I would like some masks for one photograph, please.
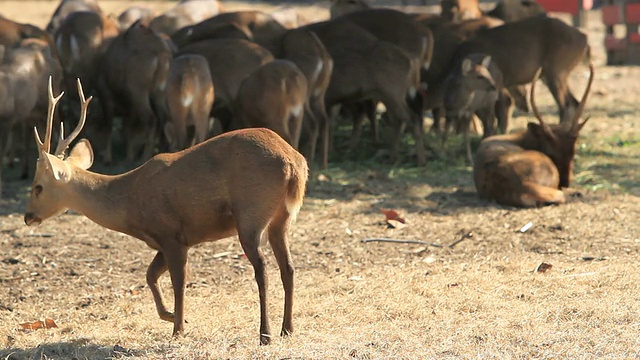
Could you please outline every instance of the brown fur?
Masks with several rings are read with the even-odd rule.
[[[573,161],[578,133],[588,119],[580,123],[579,118],[584,109],[594,76],[594,67],[590,64],[591,76],[575,117],[570,124],[548,126],[542,119],[535,105],[534,96],[535,79],[532,86],[531,103],[540,124],[529,123],[526,131],[512,134],[493,136],[483,140],[477,152],[474,167],[474,182],[480,197],[494,200],[502,204],[525,207],[537,206],[549,203],[563,203],[566,199],[561,189],[570,185],[573,168]]]
[[[173,335],[180,335],[184,329],[184,297],[188,249],[198,244],[237,235],[248,259],[254,268],[259,291],[261,316],[260,325],[260,343],[267,344],[271,341],[267,305],[267,284],[264,255],[260,248],[261,236],[266,233],[279,266],[285,292],[284,317],[281,335],[288,335],[293,331],[292,314],[294,270],[288,244],[288,231],[302,204],[309,170],[304,157],[273,132],[267,129],[246,129],[224,134],[177,153],[157,155],[138,168],[121,175],[109,176],[87,171],[94,159],[88,140],[80,140],[65,160],[48,152],[47,136],[41,147],[41,153],[24,219],[27,225],[34,225],[67,209],[78,211],[101,226],[136,237],[158,252],[147,270],[147,283],[152,293],[160,319],[173,322]],[[175,313],[169,312],[165,306],[157,279],[168,269],[174,292]],[[80,131],[75,131],[64,143],[70,142]],[[50,130],[53,120],[51,116],[47,122]],[[153,178],[153,186],[149,186],[149,178]]]
[[[293,148],[297,149],[299,142],[304,110],[307,105],[307,82],[304,75],[295,64],[287,60],[274,60],[256,69],[243,80],[235,100],[235,114],[240,127],[264,127],[273,130],[289,143]]]
[[[207,139],[209,126],[209,117],[214,100],[214,88],[206,58],[199,55],[187,54],[174,58],[169,69],[166,92],[168,109],[171,116],[170,122],[165,124],[165,135],[169,144],[169,150],[173,152],[185,149]]]

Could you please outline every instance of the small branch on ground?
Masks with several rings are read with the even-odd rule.
[[[388,243],[411,244],[415,244],[431,246],[439,248],[443,247],[441,244],[433,243],[417,240],[404,240],[400,239],[380,238],[367,238],[369,239],[365,239],[361,240],[362,243],[379,242]]]
[[[466,239],[472,238],[473,237],[473,233],[471,230],[460,237],[459,239],[448,245],[448,248],[452,248],[454,247],[458,244]]]

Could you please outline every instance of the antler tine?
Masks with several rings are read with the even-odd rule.
[[[594,66],[590,61],[589,66],[590,72],[590,76],[583,96],[576,110],[574,118],[572,122],[572,131],[577,134],[589,119],[588,116],[581,124],[579,120],[580,120],[580,116],[581,117],[585,107],[588,96],[590,92],[593,81],[595,76],[595,71]]]
[[[87,100],[85,98],[80,79],[78,77],[77,82],[78,92],[81,103],[81,113],[80,118],[76,127],[68,137],[64,138],[63,134],[59,135],[61,139],[58,145],[54,154],[57,156],[61,156],[68,147],[73,140],[78,136],[84,126],[86,118],[88,106],[93,97],[91,95]],[[60,128],[63,130],[63,127]]]
[[[34,127],[34,133],[37,144],[39,150],[47,153],[50,151],[52,130],[53,124],[53,119],[55,111],[55,107],[57,103],[60,99],[63,96],[64,92],[62,92],[56,97],[53,96],[52,82],[52,77],[50,74],[48,82],[48,95],[49,101],[47,117],[45,135],[44,141],[42,141],[37,130],[37,127]]]

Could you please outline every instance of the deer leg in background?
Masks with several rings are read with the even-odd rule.
[[[103,114],[102,122],[96,125],[96,134],[103,136],[106,143],[102,155],[104,164],[109,165],[112,163],[113,159],[112,149],[113,133],[113,126],[115,102],[109,89],[103,78],[101,78],[97,87],[97,93],[102,106]],[[126,124],[122,124],[124,129]]]
[[[23,153],[21,157],[22,161],[22,169],[20,179],[27,179],[29,176],[30,168],[29,164],[32,164],[31,142],[29,138],[33,131],[27,124],[23,122],[23,123],[19,124],[22,136],[23,142]]]
[[[303,126],[305,136],[301,139],[302,143],[306,143],[303,151],[301,151],[309,163],[313,163],[315,158],[315,153],[319,135],[319,125],[318,120],[313,112],[310,107],[309,103],[305,108],[303,116]]]
[[[328,167],[328,160],[330,128],[330,119],[327,113],[324,97],[324,93],[321,95],[313,95],[309,100],[309,110],[313,113],[318,129],[319,135],[322,134],[322,139],[321,148],[322,154],[321,165],[324,170]]]
[[[445,116],[445,111],[443,107],[437,107],[432,109],[433,121],[433,123],[429,131],[431,133],[440,133],[441,129],[441,122],[442,120]],[[446,131],[446,126],[445,124],[445,130],[443,131]]]
[[[506,134],[508,130],[508,126],[510,122],[512,115],[513,110],[514,100],[510,95],[510,92],[503,88],[498,94],[498,99],[495,104],[495,115],[497,119],[498,127],[502,134]]]
[[[164,304],[161,290],[158,285],[158,280],[160,276],[168,270],[167,264],[164,256],[162,252],[158,252],[152,261],[148,268],[146,276],[147,284],[149,287],[153,297],[159,317],[163,320],[168,321],[173,323],[175,321],[175,317],[173,313],[169,312]]]
[[[543,75],[543,79],[550,91],[559,108],[559,115],[561,124],[572,121],[578,102],[568,89],[567,82],[568,73],[555,72],[556,76],[552,77],[545,74]]]
[[[512,99],[512,101],[515,105],[515,107],[524,112],[530,112],[529,106],[527,100],[527,89],[525,85],[519,85],[517,86],[513,86],[506,89],[508,93]]]
[[[426,154],[423,136],[424,136],[423,121],[422,116],[414,113],[406,102],[394,101],[385,101],[384,96],[382,101],[394,123],[399,121],[411,127],[416,147],[417,165],[422,167],[426,162]],[[404,130],[404,125],[399,133],[396,133],[393,140],[392,151],[392,158],[394,162],[397,161],[399,144]]]
[[[289,335],[293,332],[292,315],[293,302],[294,280],[294,268],[290,252],[287,243],[287,236],[290,223],[290,216],[285,206],[281,205],[268,227],[268,239],[270,243],[277,261],[285,294],[284,301],[284,313],[281,333],[281,337]]]

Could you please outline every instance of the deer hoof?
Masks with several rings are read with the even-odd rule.
[[[292,334],[292,330],[283,328],[281,332],[280,336],[285,337],[287,337],[291,335]]]
[[[269,345],[271,341],[271,337],[270,334],[260,334],[260,345]]]

